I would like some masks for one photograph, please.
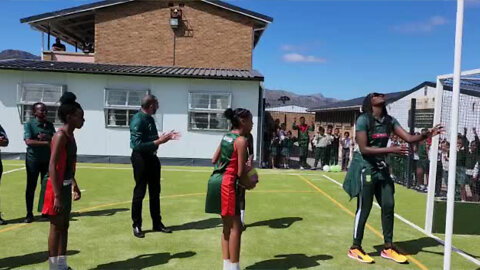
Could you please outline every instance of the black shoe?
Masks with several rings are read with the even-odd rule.
[[[135,237],[140,238],[144,238],[145,236],[141,228],[139,227],[134,227],[133,229],[133,233]]]
[[[0,225],[7,225],[8,224],[7,221],[3,220],[0,216]]]
[[[158,224],[160,225],[153,226],[153,229],[152,230],[154,231],[166,233],[172,233],[172,231],[166,227],[165,226],[163,223]]]
[[[34,219],[33,215],[27,215],[24,221],[24,223],[31,223],[35,220]]]

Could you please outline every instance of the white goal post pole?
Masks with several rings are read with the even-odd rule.
[[[455,189],[456,160],[457,160],[457,143],[458,124],[459,106],[461,71],[462,44],[463,34],[464,0],[457,0],[456,32],[455,37],[454,71],[453,78],[452,109],[450,128],[450,151],[448,179],[447,207],[446,220],[445,237],[444,260],[444,270],[451,270],[451,265],[452,239],[453,229]]]
[[[439,149],[439,136],[432,137],[432,142],[430,148],[430,152],[429,161],[430,159],[429,170],[428,188],[426,208],[425,226],[425,230],[428,234],[432,233],[433,222],[434,212],[435,192],[437,181],[442,181],[442,179],[437,179],[437,161]],[[441,110],[443,94],[443,85],[440,79],[437,76],[436,87],[434,114],[433,124],[434,126],[440,123],[441,119]]]

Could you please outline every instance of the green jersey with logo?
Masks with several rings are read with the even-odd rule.
[[[396,119],[390,116],[384,117],[380,119],[375,118],[371,115],[364,113],[358,117],[356,124],[356,131],[363,131],[367,133],[367,146],[372,147],[379,148],[383,148],[387,146],[391,132],[398,126],[401,126]],[[364,155],[364,159],[370,162],[375,163],[379,161],[385,161],[387,155]]]

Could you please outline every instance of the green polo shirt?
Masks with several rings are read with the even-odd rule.
[[[50,142],[52,138],[56,131],[52,123],[46,120],[44,123],[39,122],[36,118],[34,118],[28,122],[24,123],[24,140],[30,139],[35,140],[48,141]],[[27,159],[32,160],[39,160],[48,161],[50,158],[50,144],[45,146],[27,146]],[[41,134],[45,134],[43,138],[41,138]]]
[[[149,153],[153,153],[159,148],[154,145],[154,141],[158,139],[158,132],[155,123],[154,119],[152,116],[141,111],[140,111],[131,118],[130,124],[130,146],[133,151],[136,151]]]
[[[365,113],[358,117],[356,124],[356,131],[362,131],[367,132],[367,146],[372,147],[383,148],[387,146],[389,140],[390,134],[396,127],[401,126],[395,118],[390,116],[391,120],[387,121],[385,117],[381,119],[373,118],[373,116],[370,116]],[[371,161],[386,161],[386,155],[376,155],[374,156],[364,156],[364,159]],[[373,119],[373,123],[371,123]]]

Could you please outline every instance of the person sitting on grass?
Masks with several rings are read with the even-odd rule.
[[[248,162],[248,140],[246,137],[250,132],[253,126],[252,119],[252,115],[250,111],[242,108],[238,108],[234,110],[228,109],[224,112],[224,116],[231,122],[232,130],[224,135],[212,159],[215,166],[214,170],[208,182],[205,210],[206,213],[221,214],[223,226],[222,238],[223,270],[239,270],[240,250],[242,227],[240,213],[239,196],[237,186],[239,183],[247,189],[253,188],[250,182],[241,181],[252,168]]]
[[[352,198],[357,196],[357,208],[354,225],[353,244],[348,251],[348,257],[364,263],[373,263],[374,261],[362,248],[362,242],[366,223],[375,197],[380,205],[381,210],[384,245],[381,256],[399,263],[407,263],[407,257],[401,254],[393,244],[394,204],[394,184],[389,172],[386,156],[391,153],[396,153],[402,155],[408,155],[408,146],[387,146],[390,134],[394,133],[407,142],[414,143],[436,135],[443,131],[442,125],[438,125],[420,135],[411,135],[402,128],[396,119],[388,114],[386,107],[384,94],[371,93],[363,100],[362,113],[358,118],[356,124],[356,139],[359,151],[354,153],[353,159],[344,181],[343,188]]]
[[[80,104],[76,102],[76,96],[70,92],[66,92],[60,99],[61,104],[58,110],[58,117],[62,121],[63,125],[55,134],[52,139],[52,148],[49,166],[48,178],[46,185],[42,214],[47,215],[50,221],[50,229],[48,241],[49,264],[51,269],[59,269],[63,270],[70,269],[67,265],[66,255],[69,223],[73,193],[73,200],[79,200],[82,196],[75,177],[75,172],[77,153],[77,147],[74,136],[74,130],[82,127],[84,123],[84,112]]]

